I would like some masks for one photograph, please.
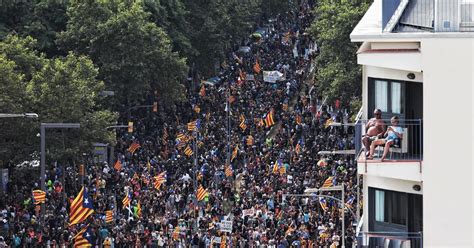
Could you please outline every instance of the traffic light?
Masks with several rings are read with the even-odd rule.
[[[157,112],[158,110],[158,104],[159,103],[155,102],[153,104],[153,112]]]
[[[129,133],[133,133],[133,122],[129,121],[131,122],[128,122],[128,131]]]

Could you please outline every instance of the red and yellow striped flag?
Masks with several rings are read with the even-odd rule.
[[[89,224],[84,227],[73,237],[74,243],[73,247],[76,248],[88,247],[92,247],[92,236],[89,232]]]
[[[154,185],[155,189],[159,190],[162,184],[166,182],[166,172],[163,172],[154,177]]]
[[[33,190],[32,195],[33,193],[33,196],[34,204],[38,205],[44,203],[45,203],[46,199],[46,192],[41,190]]]
[[[201,184],[198,188],[196,196],[198,201],[200,201],[204,200],[205,197],[208,196],[209,193],[208,193],[207,189],[204,189]]]
[[[115,170],[120,171],[122,169],[122,165],[120,161],[121,160],[117,160],[115,164],[114,165]]]
[[[232,161],[237,157],[239,149],[238,146],[238,144],[234,149],[232,153],[231,160]]]
[[[267,128],[268,128],[274,125],[275,123],[273,117],[273,111],[270,111],[266,116],[265,120],[265,124]]]
[[[123,208],[125,208],[129,206],[131,202],[131,199],[130,194],[129,194],[125,195],[125,196],[122,201]]]
[[[69,226],[81,223],[82,222],[88,218],[94,211],[92,201],[89,197],[87,191],[84,186],[83,186],[80,191],[76,197],[72,202],[70,209],[69,222]]]
[[[137,149],[141,147],[140,144],[139,144],[135,142],[133,142],[128,149],[128,151],[133,154],[134,154]]]
[[[233,175],[233,171],[230,165],[228,166],[226,166],[225,171],[225,173],[226,177],[231,177]]]
[[[256,74],[259,74],[261,71],[261,67],[257,59],[253,67],[253,69]]]
[[[106,210],[106,215],[105,222],[108,223],[112,222],[113,220],[113,210],[108,210],[107,212]]]
[[[333,178],[335,178],[331,176],[327,178],[324,182],[322,186],[324,188],[335,186],[333,184]]]
[[[253,145],[254,139],[251,135],[249,135],[246,140],[247,145],[249,146]]]
[[[174,240],[178,240],[179,238],[180,230],[179,226],[176,226],[174,230],[173,229],[172,238]]]
[[[242,113],[240,116],[240,122],[239,126],[244,132],[247,127],[247,125],[245,123],[246,120],[244,115]]]
[[[193,155],[194,154],[191,148],[189,147],[191,146],[187,146],[185,150],[184,151],[185,154],[189,157]]]

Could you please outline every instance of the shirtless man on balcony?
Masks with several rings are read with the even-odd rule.
[[[370,155],[369,154],[370,148],[371,143],[374,139],[382,137],[385,131],[386,126],[384,122],[381,118],[382,111],[379,109],[375,109],[374,111],[374,115],[375,117],[370,119],[367,123],[365,129],[365,133],[366,133],[362,138],[363,145],[365,146],[366,156]]]

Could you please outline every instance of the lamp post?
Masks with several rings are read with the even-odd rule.
[[[28,113],[14,114],[4,113],[0,113],[0,118],[38,118],[38,114],[34,113]]]
[[[41,158],[40,167],[40,182],[41,190],[46,191],[45,186],[45,162],[46,156],[45,152],[46,140],[46,129],[63,129],[76,128],[80,128],[80,124],[78,123],[41,123],[40,128],[41,145],[40,150]],[[44,204],[41,204],[41,215],[42,223],[43,225],[45,207]]]
[[[342,202],[342,208],[343,210],[341,216],[342,214],[342,248],[345,248],[345,199],[344,186],[343,184],[341,185],[331,187],[323,188],[314,188],[306,189],[305,192],[306,193],[327,192],[325,191],[341,191],[342,198],[341,200],[337,199]]]

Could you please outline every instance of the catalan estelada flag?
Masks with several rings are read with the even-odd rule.
[[[200,201],[204,200],[206,196],[208,196],[209,193],[208,193],[207,189],[204,189],[201,184],[198,188],[196,196],[198,201]]]
[[[254,72],[257,74],[259,74],[261,72],[261,68],[259,63],[258,60],[257,60],[254,65],[253,68]]]
[[[155,189],[159,190],[161,185],[166,182],[166,172],[161,172],[161,173],[154,177],[154,185]]]
[[[226,177],[231,177],[233,175],[233,171],[230,165],[228,166],[226,166],[225,171],[225,173]]]
[[[231,160],[232,161],[237,157],[239,149],[238,146],[238,144],[234,149],[232,153]]]
[[[200,119],[198,119],[194,121],[188,123],[187,126],[188,131],[194,131],[200,128]]]
[[[107,210],[106,213],[105,222],[108,223],[112,222],[113,220],[113,210]]]
[[[114,165],[114,169],[118,171],[120,171],[122,169],[122,165],[120,161],[121,160],[117,160],[115,164]]]
[[[276,160],[272,170],[273,175],[274,174],[278,174],[279,172],[279,167],[281,166],[281,162],[278,158],[278,160]]]
[[[32,195],[33,193],[33,198],[34,204],[38,205],[44,203],[45,203],[46,199],[46,192],[41,190],[33,190]]]
[[[193,150],[189,147],[191,146],[187,146],[185,150],[184,151],[185,154],[189,157],[193,155]]]
[[[335,178],[331,176],[327,178],[324,182],[322,186],[324,188],[335,186],[333,184],[333,178]]]
[[[87,225],[81,229],[73,238],[74,239],[74,243],[73,247],[76,248],[88,247],[92,247],[94,239],[94,237],[89,227],[89,225]]]
[[[274,125],[275,123],[273,117],[273,111],[271,111],[266,115],[265,120],[265,124],[267,128],[268,128]]]
[[[133,142],[128,149],[129,152],[133,154],[135,153],[137,149],[141,147],[140,144],[139,144],[135,142]]]
[[[87,191],[85,187],[83,186],[80,191],[79,193],[73,201],[70,207],[69,223],[70,227],[72,225],[78,224],[82,222],[88,218],[94,212],[92,200],[90,199]]]
[[[320,197],[319,200],[320,205],[323,210],[325,211],[329,210],[328,209],[327,203],[325,199]]]
[[[128,194],[126,194],[122,201],[123,208],[125,208],[129,206],[131,202],[131,196],[129,192]]]

